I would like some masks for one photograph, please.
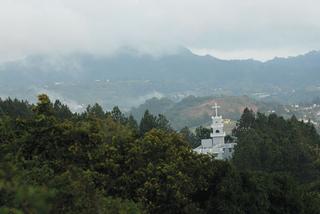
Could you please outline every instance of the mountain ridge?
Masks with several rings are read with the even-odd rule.
[[[124,51],[112,56],[95,55],[84,53],[50,56],[52,55],[34,55],[18,60],[0,64],[0,95],[31,99],[30,97],[35,97],[36,93],[43,91],[58,95],[66,100],[70,99],[81,104],[86,104],[101,101],[108,107],[119,105],[127,109],[141,103],[133,102],[138,97],[150,97],[149,93],[153,93],[174,98],[184,97],[189,95],[204,96],[218,94],[255,96],[255,94],[260,94],[266,99],[281,101],[285,98],[290,102],[309,100],[317,96],[320,83],[320,51],[312,51],[306,54],[285,58],[277,58],[264,62],[250,59],[244,60],[224,60],[209,56],[199,56],[186,49],[182,49],[178,52],[157,57],[146,54],[140,54],[134,51]],[[132,100],[127,102],[123,99]]]

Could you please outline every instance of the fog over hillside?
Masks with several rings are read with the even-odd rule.
[[[223,60],[213,57],[196,55],[187,49],[182,48],[176,53],[156,57],[151,55],[139,53],[130,49],[125,49],[112,56],[85,54],[49,55],[32,55],[22,59],[0,63],[0,88],[2,97],[11,96],[34,101],[36,94],[44,92],[69,104],[74,110],[79,111],[86,105],[90,103],[99,102],[106,108],[111,108],[114,104],[126,109],[141,104],[147,99],[154,97],[169,97],[175,101],[189,95],[203,96],[210,95],[246,95],[267,101],[287,102],[286,103],[310,100],[318,95],[320,88],[320,52],[314,51],[294,57],[284,58],[277,58],[264,62],[253,60]]]

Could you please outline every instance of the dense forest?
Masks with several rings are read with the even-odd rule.
[[[246,109],[229,139],[237,139],[237,145],[232,161],[219,161],[210,156],[197,154],[192,150],[210,130],[199,126],[194,134],[186,127],[179,131],[174,130],[167,119],[162,115],[153,115],[146,111],[139,123],[130,115],[123,114],[117,106],[111,111],[105,112],[99,104],[89,105],[83,113],[72,113],[67,106],[58,101],[51,102],[47,95],[41,94],[38,98],[38,103],[30,104],[24,101],[8,99],[0,101],[0,213],[132,213],[238,213],[243,214],[264,213],[281,214],[285,213],[314,214],[320,213],[320,138],[312,124],[299,122],[295,117],[287,120],[274,114],[268,116]]]

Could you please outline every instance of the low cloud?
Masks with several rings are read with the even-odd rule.
[[[213,50],[217,53],[236,53],[265,51],[272,52],[275,48],[284,52],[294,50],[303,51],[320,48],[320,14],[318,10],[320,2],[315,0],[285,0],[281,1],[271,0],[169,0],[122,0],[118,1],[108,0],[104,1],[94,0],[90,1],[78,0],[2,0],[0,11],[0,59],[7,59],[37,53],[50,53],[89,52],[97,54],[111,54],[123,47],[133,48],[144,53],[161,54],[175,51],[177,47],[184,46],[195,49],[203,49]]]

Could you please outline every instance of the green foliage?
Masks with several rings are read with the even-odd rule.
[[[129,200],[125,200],[118,198],[117,198],[108,197],[103,200],[104,208],[103,213],[108,214],[139,214],[143,213],[141,210],[140,206],[133,202]]]
[[[157,129],[160,129],[164,131],[168,132],[172,131],[172,129],[170,125],[169,121],[164,115],[160,114],[159,114],[157,119],[156,122],[157,125],[156,126]]]
[[[127,119],[124,114],[120,111],[119,107],[115,106],[110,113],[112,118],[113,118],[113,120],[119,123],[124,124],[127,122]]]
[[[51,208],[52,203],[51,201],[54,196],[54,191],[42,186],[38,185],[32,185],[25,183],[23,175],[24,174],[11,164],[7,163],[3,161],[0,168],[0,213],[9,213],[7,214],[16,213],[49,213]]]
[[[74,115],[73,114],[70,110],[67,105],[63,104],[58,100],[56,100],[53,106],[54,113],[57,118],[62,119],[72,119]]]
[[[212,134],[212,130],[211,128],[207,128],[202,126],[198,127],[197,127],[195,131],[195,135],[198,142],[200,143],[201,141],[201,139],[209,139],[210,137],[211,132]]]
[[[196,146],[200,139],[209,137],[210,129],[199,127],[194,135],[187,127],[177,133],[173,131],[167,119],[163,115],[154,116],[147,111],[139,125],[132,116],[127,117],[116,107],[110,112],[105,113],[100,105],[89,106],[86,112],[80,115],[71,113],[68,107],[56,101],[53,105],[47,95],[40,95],[38,105],[26,107],[33,113],[25,115],[19,110],[10,113],[6,110],[0,117],[0,213],[65,213],[69,214],[104,213],[259,213],[320,213],[320,187],[317,177],[320,164],[316,147],[319,143],[319,138],[312,125],[302,123],[293,118],[287,121],[274,115],[266,116],[261,114],[255,115],[250,111],[246,112],[235,131],[239,140],[233,162],[217,161],[206,155],[200,155],[192,151],[191,147]]]
[[[159,113],[158,117],[154,116],[151,114],[150,114],[148,110],[146,110],[140,122],[139,128],[140,130],[140,135],[142,136],[149,131],[155,128],[158,129],[160,129],[169,132],[173,131],[173,129],[171,127],[169,122],[164,115],[160,114]]]
[[[137,121],[136,121],[132,115],[131,115],[128,117],[127,124],[132,131],[137,135],[139,134],[139,129]]]
[[[50,100],[48,96],[45,94],[41,94],[39,95],[38,96],[38,102],[36,106],[34,108],[34,112],[35,110],[36,114],[41,115],[49,116],[53,115],[53,105]]]
[[[290,176],[278,174],[271,174],[251,172],[245,172],[239,173],[233,169],[229,168],[229,172],[224,175],[223,179],[215,188],[214,195],[211,195],[210,199],[210,203],[207,209],[209,213],[215,212],[220,213],[241,213],[245,214],[266,213],[280,213],[278,214],[286,213],[290,214],[295,213],[317,213],[316,210],[319,211],[319,198],[310,198],[310,193],[305,194],[303,190],[299,186]],[[308,203],[305,202],[309,199]]]
[[[194,133],[190,131],[191,130],[187,127],[184,127],[184,128],[180,130],[180,134],[182,134],[182,135],[192,148],[195,148],[199,146],[200,144],[200,143],[198,139]]]
[[[148,110],[146,110],[143,117],[142,118],[140,122],[139,128],[140,130],[140,135],[144,135],[147,132],[156,127],[157,123],[156,125],[157,118],[151,114],[150,114]]]
[[[1,100],[1,97],[0,100],[0,117],[7,116],[8,116],[12,118],[23,117],[30,117],[33,115],[32,108],[32,107],[28,102],[24,101],[20,101],[16,99],[13,100],[9,98],[5,100]]]
[[[87,117],[91,117],[102,118],[105,116],[105,113],[102,107],[97,103],[96,103],[92,106],[87,106],[85,114]]]
[[[317,164],[319,160],[319,154],[316,150],[320,144],[320,139],[314,128],[311,124],[306,124],[297,120],[293,117],[291,120],[286,120],[273,114],[266,116],[259,113],[255,116],[252,111],[246,110],[245,111],[239,123],[234,132],[238,138],[238,145],[235,152],[233,160],[234,164],[241,170],[253,170],[269,172],[286,172],[293,176],[302,182],[308,182],[320,178],[320,169]]]

